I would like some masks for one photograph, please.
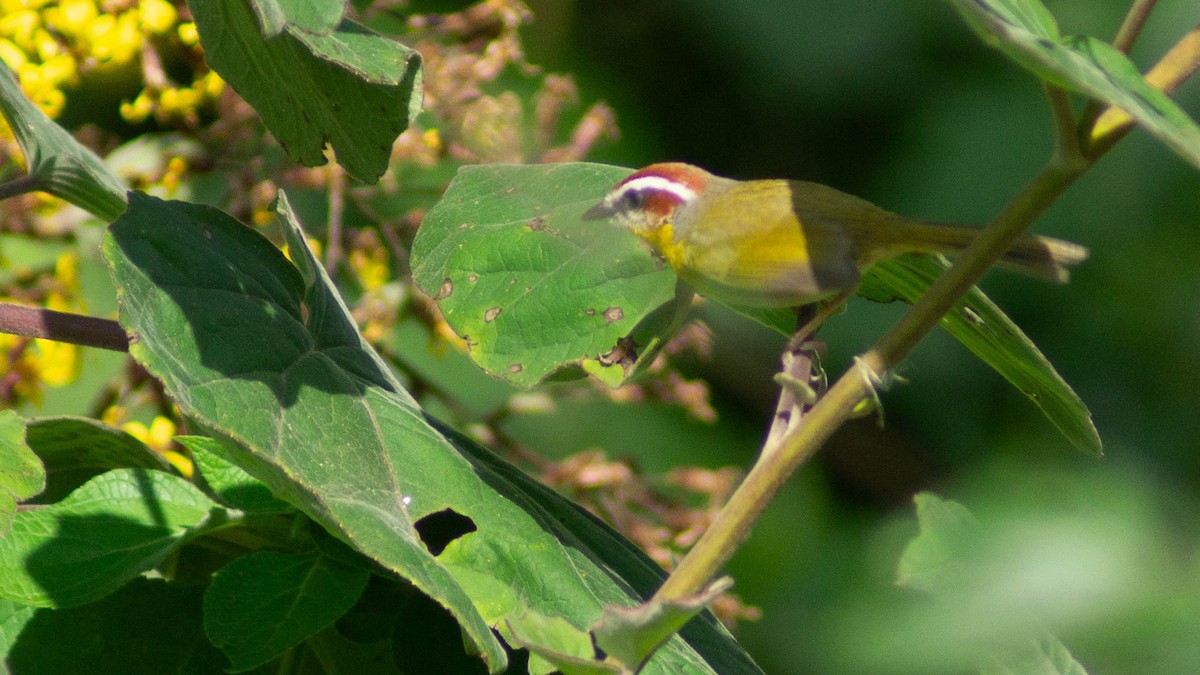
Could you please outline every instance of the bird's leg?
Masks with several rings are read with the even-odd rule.
[[[799,340],[792,338],[782,356],[782,370],[773,377],[781,388],[773,423],[764,447],[765,453],[778,446],[783,436],[799,422],[804,412],[814,404],[825,389],[826,379],[820,360],[823,345],[817,341],[805,339]],[[797,313],[797,325],[804,327],[811,325],[817,308],[812,304],[799,309]]]
[[[819,303],[819,310],[814,313],[810,310],[817,305],[808,305],[798,310],[798,316],[797,329],[789,340],[787,350],[792,352],[805,349],[805,343],[827,319],[839,311],[842,306],[856,291],[856,286],[842,291],[829,301]]]

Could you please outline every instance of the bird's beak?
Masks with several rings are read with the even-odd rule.
[[[603,200],[583,213],[581,217],[582,221],[606,219],[610,217],[615,213],[614,209]]]

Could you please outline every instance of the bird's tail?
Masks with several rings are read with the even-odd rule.
[[[1088,258],[1088,248],[1074,243],[1037,235],[1025,235],[1015,241],[1008,251],[1004,253],[999,262],[1006,267],[1043,279],[1064,284],[1069,279],[1069,269]],[[981,231],[976,228],[906,220],[896,224],[891,254],[910,252],[931,252],[955,255],[971,244]]]

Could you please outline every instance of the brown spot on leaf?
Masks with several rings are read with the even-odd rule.
[[[453,281],[448,277],[443,280],[443,281],[437,293],[432,297],[436,301],[440,301],[450,296],[453,291]]]
[[[589,308],[585,310],[584,309],[584,314],[589,317],[592,317],[596,315],[596,310],[593,308]]]
[[[532,231],[537,231],[541,230],[545,228],[545,218],[542,216],[537,216],[529,221],[528,225]]]
[[[478,279],[478,275],[474,274],[470,274],[467,278],[468,282],[473,283],[475,283]]]
[[[508,367],[508,372],[513,373],[519,373],[523,371],[523,364],[519,363],[515,363]]]
[[[502,312],[502,308],[498,307],[493,307],[488,309],[484,313],[484,319],[486,323],[490,323],[494,321]]]
[[[604,311],[603,316],[607,323],[611,323],[619,320],[623,318],[623,309],[619,307],[609,307]]]
[[[305,303],[300,303],[300,309],[301,319],[303,324],[307,325],[309,321],[310,313],[309,309]]]
[[[619,365],[627,371],[636,363],[637,357],[637,344],[631,337],[619,338],[614,349],[607,353],[599,356],[598,360],[602,365],[607,367],[615,365]]]

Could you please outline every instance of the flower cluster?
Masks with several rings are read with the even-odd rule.
[[[70,343],[27,338],[0,332],[0,403],[8,407],[27,401],[40,405],[44,386],[62,386],[77,379],[80,368],[79,347]],[[83,311],[78,272],[78,254],[72,250],[57,256],[52,275],[37,275],[34,271],[16,268],[9,261],[0,266],[13,274],[12,292],[0,296],[0,301],[36,304],[51,310],[77,312]]]
[[[67,92],[87,81],[102,82],[140,75],[142,90],[136,97],[121,104],[120,114],[131,123],[141,123],[152,116],[161,123],[179,121],[194,125],[198,120],[198,111],[222,93],[224,83],[202,63],[195,24],[184,20],[179,7],[165,0],[0,0],[0,58],[16,75],[25,94],[51,118],[58,118],[67,103]],[[189,62],[196,64],[192,81],[180,87],[163,72],[160,50],[191,52]],[[12,138],[8,129],[0,121],[0,138]]]

